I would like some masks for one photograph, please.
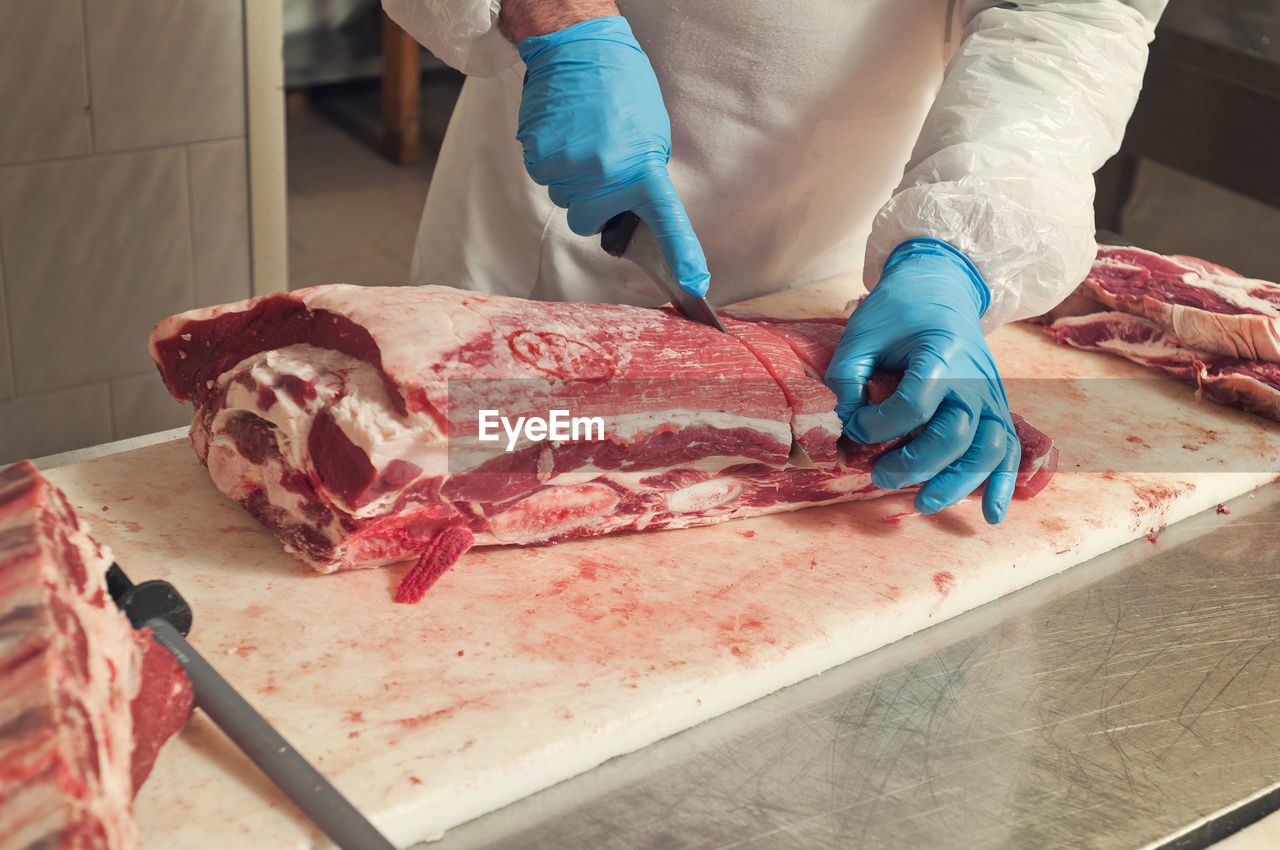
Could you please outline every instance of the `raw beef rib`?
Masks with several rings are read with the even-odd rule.
[[[1280,284],[1246,278],[1226,268],[1199,259],[1182,256],[1165,256],[1141,249],[1100,245],[1098,255],[1083,286],[1092,296],[1113,309],[1145,317],[1168,330],[1181,346],[1208,354],[1217,354],[1249,360],[1280,361]]]
[[[675,528],[878,495],[870,479],[871,461],[888,447],[851,446],[841,439],[832,393],[819,381],[840,335],[843,319],[771,320],[726,317],[729,336],[660,310],[614,305],[532,302],[441,287],[364,287],[329,285],[190,312],[163,320],[152,333],[151,352],[172,395],[196,402],[191,439],[217,486],[277,533],[291,552],[323,572],[419,559],[418,577],[427,584],[472,544],[542,543],[621,530]],[[480,410],[497,410],[512,421],[561,409],[583,419],[598,417],[604,432],[551,442],[529,433],[507,445],[480,442]],[[1056,463],[1056,449],[1024,423],[1028,446],[1019,480],[1023,496],[1043,487]],[[806,470],[786,464],[794,440],[817,465]]]
[[[1122,312],[1107,311],[1085,315],[1060,318],[1046,329],[1058,341],[1080,349],[1113,353],[1195,383],[1200,393],[1221,404],[1237,407],[1280,421],[1280,364],[1198,352],[1183,346],[1168,329],[1148,319]]]
[[[107,595],[105,577],[112,555],[88,536],[61,492],[42,478],[32,464],[25,462],[0,470],[0,850],[125,850],[138,846],[131,814],[132,796],[149,773],[161,744],[181,727],[193,706],[189,682],[175,660],[146,633],[135,631]]]

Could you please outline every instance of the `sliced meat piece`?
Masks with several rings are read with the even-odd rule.
[[[724,318],[727,329],[756,356],[783,392],[792,414],[792,435],[814,463],[834,463],[837,459],[837,442],[841,435],[841,424],[834,410],[836,402],[835,394],[818,379],[810,376],[786,337],[764,323],[750,323]]]
[[[1207,261],[1181,256],[1165,256],[1141,249],[1100,245],[1098,255],[1083,285],[1100,302],[1113,309],[1145,317],[1169,330],[1180,345],[1194,350],[1252,360],[1280,361],[1280,285],[1266,281],[1246,278],[1230,270]]]
[[[172,394],[196,402],[191,439],[217,486],[280,536],[287,549],[321,572],[412,560],[420,563],[402,597],[414,598],[444,572],[444,553],[459,554],[471,545],[546,543],[626,529],[678,528],[880,494],[870,481],[871,464],[890,446],[854,446],[840,439],[833,396],[820,381],[844,320],[727,320],[731,334],[723,334],[660,310],[614,305],[533,302],[437,287],[370,288],[333,285],[181,314],[160,323],[152,334],[151,352]],[[576,434],[529,433],[512,423],[555,413],[599,423]],[[793,436],[808,450],[817,467],[801,470],[785,465]],[[890,392],[895,381],[881,375],[872,390]]]
[[[1085,350],[1109,352],[1141,364],[1155,368],[1196,384],[1198,392],[1221,404],[1240,408],[1271,419],[1280,420],[1280,364],[1198,352],[1185,347],[1168,329],[1145,318],[1117,311],[1108,311],[1060,319],[1045,329],[1058,341]]]
[[[1024,499],[1033,497],[1047,485],[1057,470],[1059,462],[1059,450],[1048,436],[1033,427],[1017,414],[1012,414],[1014,428],[1022,449],[1015,487],[1015,497]]]
[[[732,310],[727,312],[731,315],[764,327],[786,340],[811,376],[821,379],[836,350],[847,320],[840,317],[830,317],[799,319],[769,317]]]
[[[170,652],[155,641],[149,627],[135,631],[134,637],[141,653],[141,679],[139,689],[130,706],[133,740],[130,764],[130,774],[135,796],[149,775],[163,745],[183,728],[194,706],[194,691],[185,671]]]
[[[136,633],[106,593],[105,574],[112,556],[89,537],[61,492],[42,478],[31,463],[23,462],[0,470],[0,848],[135,848],[138,840],[131,815],[132,796],[150,770],[160,746],[185,721],[192,704],[190,686],[177,663],[147,635]]]

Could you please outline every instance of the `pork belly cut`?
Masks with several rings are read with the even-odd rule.
[[[132,798],[150,771],[161,744],[184,723],[193,703],[190,685],[177,662],[146,633],[135,631],[107,595],[105,576],[112,555],[89,536],[61,492],[44,480],[30,463],[24,462],[0,470],[0,846],[3,850],[79,848],[102,850],[137,847],[137,836],[131,814]]]
[[[1166,256],[1142,249],[1099,245],[1098,256],[1081,288],[1108,307],[1150,319],[1168,330],[1181,346],[1209,354],[1220,354],[1247,360],[1280,361],[1280,284],[1247,278],[1227,268],[1200,259],[1178,255]]]
[[[417,577],[437,576],[471,545],[538,544],[622,530],[679,528],[881,494],[870,481],[870,466],[890,445],[854,446],[842,438],[833,395],[820,380],[840,335],[843,319],[777,320],[726,315],[727,335],[665,311],[618,305],[534,302],[438,287],[355,287],[339,283],[179,314],[158,324],[151,337],[151,353],[172,395],[195,403],[191,440],[216,485],[277,534],[291,552],[321,572],[418,560]],[[600,422],[600,429],[558,440],[527,432],[486,442],[481,413],[498,410],[511,421],[559,410]],[[1026,495],[1043,485],[1057,457],[1050,443],[1027,426],[1028,466],[1019,490]],[[816,465],[803,470],[786,464],[793,442],[804,448]],[[893,380],[878,380],[872,392],[891,392]]]
[[[1058,341],[1084,350],[1108,352],[1195,383],[1198,392],[1214,401],[1280,421],[1280,364],[1201,352],[1188,348],[1165,327],[1146,318],[1116,311],[1103,312],[1060,318],[1045,329]]]

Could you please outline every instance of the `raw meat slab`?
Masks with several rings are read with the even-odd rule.
[[[1098,256],[1081,288],[1111,308],[1148,318],[1169,329],[1183,345],[1203,352],[1253,360],[1280,361],[1280,285],[1268,281],[1245,278],[1234,271],[1195,257],[1163,255],[1140,248],[1099,245]]]
[[[842,318],[743,321],[726,316],[727,334],[680,318],[674,312],[622,305],[540,302],[442,287],[364,287],[336,283],[191,311],[161,321],[151,334],[150,349],[165,384],[176,399],[196,402],[191,442],[219,490],[276,533],[286,549],[321,573],[418,561],[397,592],[397,601],[415,601],[472,545],[542,544],[621,531],[680,528],[882,495],[870,480],[873,462],[902,441],[841,447],[835,395],[820,381],[839,340]],[[484,445],[484,414],[536,419],[557,409],[564,416],[596,417],[595,436],[544,439],[531,435]],[[1058,456],[1049,439],[1014,412],[1013,421],[1023,446],[1014,495],[1033,496],[1051,477]],[[883,373],[868,384],[868,399],[883,398],[896,386],[893,376]],[[802,470],[786,464],[793,442],[807,452],[812,468]]]
[[[160,746],[187,720],[192,704],[191,685],[173,657],[152,640],[151,629],[135,631],[107,594],[107,572],[113,554],[100,546],[81,517],[75,515],[60,492],[26,461],[0,468],[0,850],[88,850],[132,850],[138,843],[130,805],[137,788],[146,780]]]
[[[903,495],[697,528],[572,541],[548,548],[475,550],[415,607],[394,605],[389,597],[403,569],[310,575],[235,504],[217,492],[183,440],[49,472],[136,578],[169,578],[183,591],[196,613],[191,639],[259,709],[402,847],[641,746],[1041,579],[1274,479],[1280,468],[1280,429],[1262,419],[1193,400],[1191,388],[1127,362],[1056,346],[1039,328],[1012,326],[991,338],[1014,406],[1027,412],[1063,449],[1059,474],[1037,498],[1015,503],[1000,527],[986,527],[975,498],[934,517],[916,515]],[[250,835],[255,849],[329,846],[199,714],[163,751],[137,801],[137,816],[147,850],[241,846]],[[831,315],[854,293],[849,285],[829,282],[761,299],[759,310]]]

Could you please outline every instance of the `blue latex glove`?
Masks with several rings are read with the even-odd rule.
[[[1002,521],[1012,495],[1021,451],[998,370],[983,337],[980,318],[989,305],[990,292],[975,266],[960,252],[941,240],[922,238],[902,242],[889,257],[879,282],[852,314],[826,374],[826,381],[838,398],[837,412],[850,439],[866,443],[894,439],[924,426],[910,442],[880,458],[873,470],[873,482],[882,489],[894,489],[925,482],[915,497],[916,510],[932,514],[961,499],[986,481],[982,512],[990,525]],[[878,405],[866,403],[867,382],[876,367],[905,372],[895,393]]]
[[[671,147],[669,119],[652,66],[636,41],[624,17],[605,17],[587,20],[550,34],[524,38],[516,45],[528,71],[520,106],[517,138],[523,146],[525,167],[534,181],[549,188],[550,200],[567,211],[568,227],[581,236],[599,233],[613,215],[632,210],[651,228],[681,288],[695,295],[706,295],[710,280],[705,257],[666,169]]]

